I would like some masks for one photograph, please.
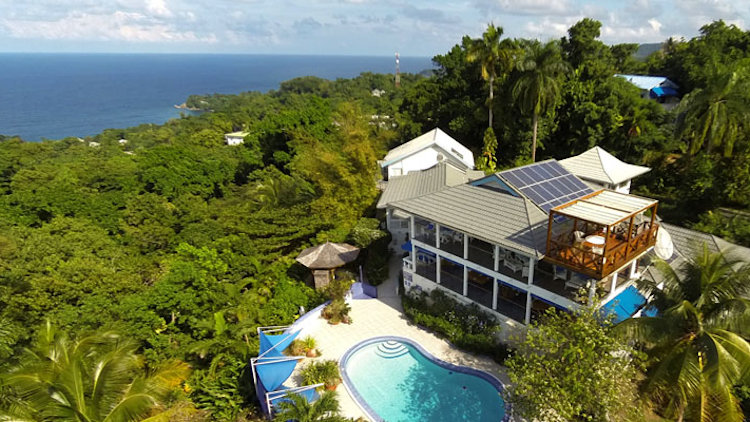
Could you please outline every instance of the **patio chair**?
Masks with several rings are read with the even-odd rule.
[[[574,236],[574,241],[576,245],[582,245],[585,240],[585,236],[584,232],[580,231],[575,231],[573,232]]]
[[[567,272],[565,268],[561,267],[555,265],[554,268],[553,281],[558,279],[565,280],[566,280],[567,276]]]
[[[565,284],[565,288],[570,288],[575,290],[579,290],[579,289],[588,287],[588,281],[577,277],[572,277],[571,279],[566,281]]]
[[[504,265],[505,267],[510,269],[514,272],[516,272],[521,271],[523,267],[523,263],[513,258],[507,258],[505,259],[504,260]]]

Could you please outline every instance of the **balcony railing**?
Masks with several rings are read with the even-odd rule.
[[[571,239],[570,233],[565,233],[549,238],[549,246],[545,259],[554,264],[560,265],[598,280],[605,277],[634,259],[656,243],[656,236],[659,226],[655,224],[644,223],[642,229],[638,230],[630,240],[614,234],[607,236],[603,247],[595,247],[587,246],[585,242],[576,242]]]

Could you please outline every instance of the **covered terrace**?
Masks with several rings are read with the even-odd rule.
[[[605,190],[601,190],[551,209],[549,215],[545,260],[599,280],[618,270],[636,258],[655,244],[658,227],[656,216],[658,201],[652,199]]]

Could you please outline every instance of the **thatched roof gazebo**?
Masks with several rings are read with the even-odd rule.
[[[313,271],[315,289],[323,288],[328,285],[332,277],[333,270],[355,260],[359,254],[360,250],[356,247],[345,243],[335,243],[328,242],[308,248],[302,251],[296,260],[300,263]]]

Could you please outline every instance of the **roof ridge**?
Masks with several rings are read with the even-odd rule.
[[[597,145],[592,148],[594,148],[598,156],[598,163],[602,171],[608,178],[611,185],[615,183],[611,175],[607,169],[603,162],[605,159],[609,160],[609,157],[616,158],[610,154],[605,150]]]

